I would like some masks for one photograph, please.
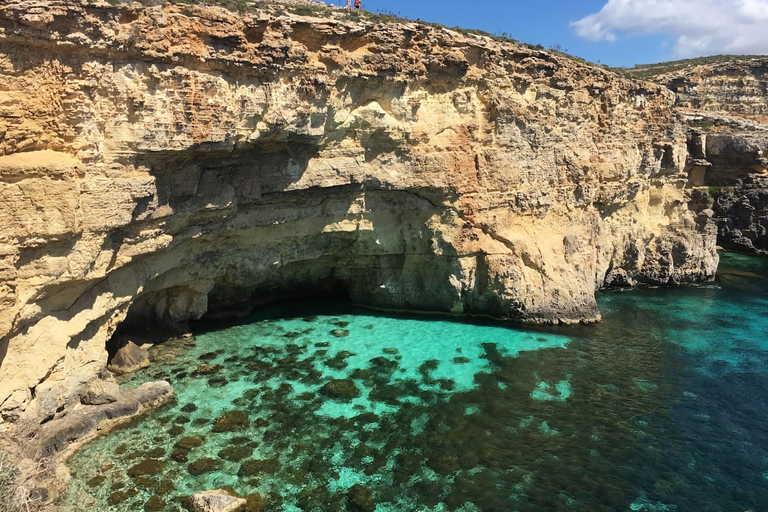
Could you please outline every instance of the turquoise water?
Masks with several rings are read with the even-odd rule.
[[[183,510],[186,495],[223,486],[249,499],[248,510],[381,511],[759,511],[768,503],[768,370],[768,266],[766,260],[725,254],[715,286],[610,291],[599,297],[604,320],[600,325],[525,331],[500,325],[454,322],[436,317],[399,317],[378,315],[343,304],[276,306],[238,325],[212,328],[193,339],[173,342],[153,349],[154,365],[132,376],[129,385],[165,378],[172,383],[179,400],[136,423],[85,446],[69,463],[74,476],[64,501],[74,509],[106,511]]]

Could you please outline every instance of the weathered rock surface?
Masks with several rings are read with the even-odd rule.
[[[718,226],[718,244],[725,249],[748,253],[768,254],[768,124],[724,114],[695,113],[686,112],[685,117],[689,122],[706,121],[713,125],[709,130],[693,129],[689,131],[689,162],[691,183],[695,188],[689,206],[712,220]]]
[[[100,379],[94,379],[86,385],[81,397],[81,402],[86,405],[102,405],[118,401],[120,390],[119,385],[113,381],[108,381]]]
[[[692,127],[689,134],[689,166],[692,186],[702,188],[694,192],[691,206],[695,209],[712,211],[711,217],[718,227],[718,245],[730,250],[751,253],[768,253],[768,187],[768,67],[768,58],[744,60],[735,58],[732,62],[701,65],[679,71],[658,75],[653,80],[677,92],[676,103],[685,121]]]
[[[217,490],[205,491],[194,495],[190,498],[190,502],[193,512],[235,512],[244,508],[247,503],[247,500],[230,495],[226,490]]]
[[[107,363],[105,344],[122,322],[182,322],[283,296],[342,291],[358,303],[385,308],[483,314],[532,322],[579,322],[599,319],[594,290],[613,283],[679,283],[711,278],[717,266],[714,227],[688,209],[685,132],[673,112],[673,95],[663,87],[632,81],[543,52],[421,25],[354,23],[294,16],[238,15],[219,9],[180,5],[149,8],[88,3],[84,0],[13,0],[0,5],[0,287],[0,413],[7,419],[76,404],[83,388]]]
[[[95,436],[99,431],[113,426],[121,419],[134,416],[144,409],[158,405],[173,396],[173,389],[167,381],[144,383],[137,389],[122,389],[117,400],[107,404],[82,406],[67,411],[63,417],[53,419],[43,425],[26,447],[26,456],[36,460],[53,456],[69,448],[75,443],[81,443]]]

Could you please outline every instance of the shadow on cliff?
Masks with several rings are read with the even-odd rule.
[[[171,206],[173,213],[190,213],[224,209],[236,204],[245,204],[260,200],[263,195],[283,191],[300,181],[312,159],[318,156],[318,137],[277,135],[255,143],[209,143],[201,144],[184,151],[167,151],[141,154],[137,158],[136,165],[146,167],[156,180],[158,206]],[[134,221],[148,215],[149,202],[138,202],[134,214]]]

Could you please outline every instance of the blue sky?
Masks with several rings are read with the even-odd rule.
[[[768,54],[768,0],[550,0],[546,1],[464,0],[363,0],[363,8],[372,12],[390,11],[405,17],[440,23],[450,27],[478,28],[492,33],[508,33],[510,37],[532,44],[540,44],[548,48],[558,45],[569,53],[593,62],[619,66],[625,66],[724,53],[743,54]],[[343,0],[325,0],[340,5]]]

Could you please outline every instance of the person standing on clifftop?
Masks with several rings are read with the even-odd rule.
[[[351,10],[351,0],[346,0],[346,11],[349,13]]]
[[[358,12],[359,12],[360,8],[360,4],[361,4],[360,0],[355,0],[355,11]]]

